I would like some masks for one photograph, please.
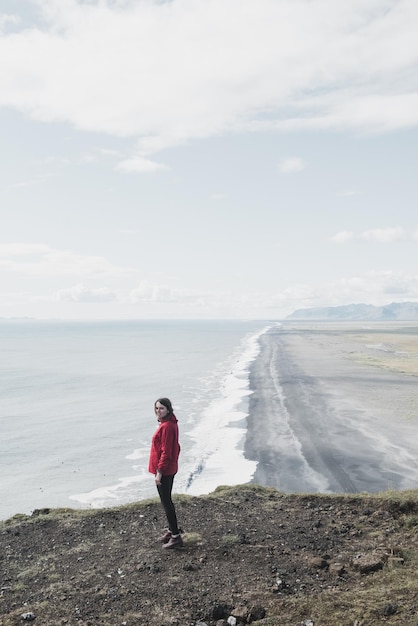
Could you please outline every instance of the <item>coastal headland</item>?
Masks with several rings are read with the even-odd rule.
[[[176,506],[183,529],[184,548],[176,551],[163,550],[158,540],[165,518],[157,499],[114,508],[88,511],[41,509],[28,516],[20,515],[0,524],[0,625],[11,626],[31,622],[45,626],[222,626],[253,624],[257,626],[373,626],[380,624],[395,626],[416,626],[418,620],[418,491],[368,495],[283,494],[272,488],[243,485],[235,487],[221,487],[207,496],[176,496]]]
[[[405,324],[304,324],[298,321],[273,328],[261,338],[261,352],[252,365],[250,406],[245,454],[258,462],[253,484],[223,487],[206,496],[176,495],[176,507],[183,531],[184,549],[167,553],[156,540],[163,530],[164,515],[157,498],[119,507],[86,511],[43,509],[0,522],[0,625],[13,626],[29,621],[46,626],[228,626],[232,624],[331,626],[338,624],[369,626],[382,623],[392,626],[416,626],[418,620],[418,467],[416,455],[418,426],[418,328]]]
[[[284,322],[261,337],[261,350],[250,371],[250,386],[253,392],[250,401],[245,456],[258,462],[254,483],[271,486],[286,492],[329,492],[336,493],[375,492],[415,488],[418,484],[418,324],[402,322],[374,323],[354,322]]]

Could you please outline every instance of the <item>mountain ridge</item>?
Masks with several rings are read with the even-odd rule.
[[[418,321],[418,302],[404,302],[402,303],[392,303],[381,306],[360,303],[337,306],[298,309],[284,319],[291,321],[297,320],[350,321]]]

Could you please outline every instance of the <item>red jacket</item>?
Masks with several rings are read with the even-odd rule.
[[[158,469],[164,475],[173,475],[177,473],[178,469],[178,459],[180,451],[178,425],[178,421],[174,414],[168,420],[161,423],[156,431],[153,435],[149,461],[149,472],[155,475]]]

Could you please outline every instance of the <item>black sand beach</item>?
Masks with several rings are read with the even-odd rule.
[[[275,487],[284,492],[375,492],[416,488],[418,483],[418,328],[412,324],[392,323],[385,324],[343,323],[285,323],[273,329],[261,337],[261,350],[250,371],[250,385],[253,392],[250,401],[245,457],[259,462],[253,480],[257,484]]]

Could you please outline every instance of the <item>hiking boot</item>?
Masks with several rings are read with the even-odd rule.
[[[183,541],[180,534],[176,537],[171,536],[168,542],[163,545],[162,547],[166,549],[170,549],[179,548],[183,547]]]
[[[171,539],[172,535],[172,534],[170,530],[168,530],[160,537],[159,537],[158,541],[165,544],[166,543]]]

